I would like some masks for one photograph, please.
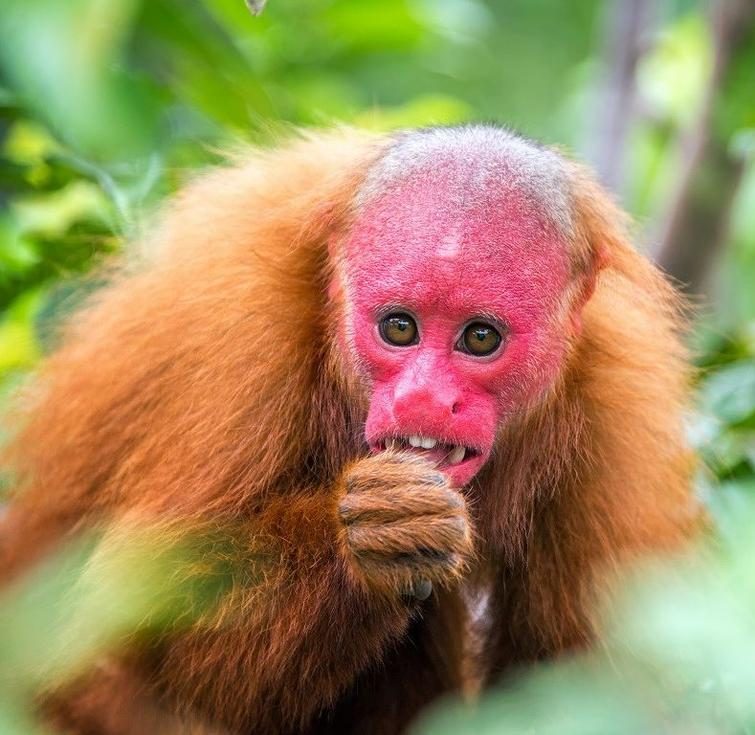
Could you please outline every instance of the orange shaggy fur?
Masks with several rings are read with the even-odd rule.
[[[558,384],[543,402],[503,430],[493,460],[466,491],[468,527],[453,535],[445,501],[426,500],[427,468],[388,454],[364,464],[364,394],[337,351],[338,305],[329,298],[333,245],[349,227],[353,194],[388,140],[348,131],[301,138],[270,152],[254,152],[235,164],[200,178],[174,199],[138,265],[124,265],[68,327],[63,347],[44,364],[23,409],[22,424],[6,455],[20,486],[0,534],[0,576],[10,580],[78,529],[133,521],[159,524],[167,538],[210,527],[233,527],[240,561],[257,556],[261,543],[276,553],[260,584],[235,585],[211,625],[207,621],[107,663],[46,705],[49,717],[64,731],[115,735],[151,732],[235,733],[398,732],[437,695],[466,686],[468,630],[462,587],[488,586],[490,593],[481,661],[483,679],[493,681],[514,666],[585,644],[594,633],[590,612],[596,579],[639,553],[674,548],[685,538],[694,520],[681,418],[688,394],[687,358],[680,342],[680,302],[670,285],[626,240],[622,216],[585,172],[569,163],[579,234],[573,251],[600,268],[593,294],[586,290],[581,329]],[[349,561],[349,543],[379,544],[380,539],[349,539],[339,517],[346,479],[368,488],[376,482],[404,488],[407,507],[435,502],[431,524],[408,518],[409,536],[457,555],[457,563],[426,602],[409,601],[368,583]],[[363,509],[353,501],[342,513],[390,513],[390,507]]]

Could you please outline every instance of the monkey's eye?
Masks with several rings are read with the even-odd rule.
[[[397,346],[408,346],[416,343],[418,334],[417,326],[415,320],[409,315],[405,313],[393,313],[384,317],[381,321],[379,327],[380,333],[383,340],[388,343]]]
[[[473,322],[466,327],[458,342],[456,347],[461,351],[474,356],[486,356],[491,354],[499,347],[502,338],[498,331],[490,325],[483,322]]]

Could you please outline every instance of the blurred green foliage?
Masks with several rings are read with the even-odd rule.
[[[432,714],[418,731],[435,735],[478,735],[535,733],[542,735],[657,735],[748,734],[755,728],[755,619],[755,577],[752,572],[755,538],[751,531],[755,517],[751,507],[739,511],[716,548],[703,550],[689,558],[671,563],[641,566],[625,581],[622,598],[607,616],[605,645],[600,651],[531,671],[503,691],[487,696],[478,708],[445,705]]]
[[[0,731],[5,735],[24,735],[41,731],[29,714],[41,689],[72,681],[107,652],[149,636],[184,630],[204,616],[210,616],[240,574],[247,589],[256,583],[261,567],[251,555],[239,556],[232,530],[222,533],[217,530],[181,535],[162,527],[138,527],[125,524],[102,533],[89,532],[0,594]]]
[[[0,9],[0,401],[38,361],[52,341],[49,325],[68,309],[102,259],[142,235],[157,204],[193,172],[244,141],[266,142],[288,125],[321,125],[345,122],[381,129],[491,118],[588,156],[592,150],[605,52],[605,16],[612,4],[588,0],[271,0],[262,15],[253,18],[243,0],[4,0]],[[700,401],[689,428],[706,464],[698,484],[715,522],[714,537],[694,562],[658,565],[627,582],[626,600],[607,617],[608,643],[604,652],[535,671],[502,693],[491,694],[475,712],[456,707],[442,709],[424,731],[435,733],[746,733],[755,731],[755,554],[750,527],[755,518],[755,165],[755,45],[751,46],[716,112],[716,134],[748,162],[729,226],[729,246],[715,278],[712,303],[700,306],[700,322],[693,342],[700,366]],[[703,0],[666,0],[655,5],[660,25],[640,58],[636,79],[643,106],[628,141],[624,204],[647,229],[662,215],[684,159],[678,139],[694,120],[712,63],[711,33]],[[139,626],[145,597],[130,586],[129,573],[116,574],[93,600],[77,586],[86,556],[78,549],[0,599],[0,732],[29,733],[36,727],[25,708],[25,689],[39,678],[39,657],[52,648],[72,589],[81,597],[73,619],[90,631],[59,666],[73,670],[113,638]],[[124,603],[115,615],[108,599]],[[151,569],[145,558],[135,568]]]

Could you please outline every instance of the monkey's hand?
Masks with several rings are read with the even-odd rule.
[[[359,461],[348,469],[344,477],[344,493],[339,504],[340,516],[345,527],[348,550],[354,565],[361,573],[369,585],[377,589],[411,595],[423,600],[431,593],[433,584],[446,584],[459,578],[472,554],[472,533],[465,501],[462,495],[451,487],[447,478],[425,459],[409,454],[388,451]]]

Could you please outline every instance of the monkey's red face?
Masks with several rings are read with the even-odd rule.
[[[375,198],[363,209],[345,249],[342,278],[347,302],[346,338],[359,370],[370,387],[370,401],[365,433],[368,444],[376,453],[391,445],[422,453],[438,464],[458,487],[468,483],[490,457],[499,427],[543,393],[560,370],[566,345],[565,290],[568,284],[567,245],[520,191],[495,191],[459,207],[457,186],[436,181],[429,187],[417,178]]]

